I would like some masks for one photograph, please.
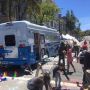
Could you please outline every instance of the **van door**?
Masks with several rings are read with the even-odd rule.
[[[40,42],[40,34],[38,33],[34,33],[34,40],[35,48],[36,60],[40,60],[40,53],[41,49]]]
[[[18,58],[18,47],[17,49],[16,44],[15,35],[5,35],[4,40],[5,38],[5,58]]]

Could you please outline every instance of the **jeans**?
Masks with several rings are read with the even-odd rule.
[[[55,75],[55,84],[56,90],[61,90],[61,79],[60,72],[57,71]]]
[[[65,69],[65,57],[64,56],[60,56],[59,54],[59,62],[58,62],[60,65],[61,61],[62,60],[63,60],[63,64]]]

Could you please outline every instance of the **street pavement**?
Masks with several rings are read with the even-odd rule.
[[[76,71],[74,74],[72,67],[69,68],[71,68],[70,71],[72,73],[68,74],[68,75],[70,79],[70,80],[69,82],[62,73],[61,77],[62,79],[61,86],[62,84],[62,89],[78,90],[80,90],[80,88],[82,84],[81,85],[82,81],[82,76],[83,78],[82,74],[83,76],[82,67],[78,62],[77,64],[76,59],[74,59],[73,63],[76,69]],[[15,77],[13,80],[12,77],[10,77],[6,76],[7,80],[8,81],[4,81],[0,82],[0,90],[29,90],[27,88],[27,84],[28,80],[29,80],[35,77],[36,70],[34,70],[32,75],[24,75],[19,77]],[[52,77],[53,73],[52,75],[52,70],[57,63],[58,59],[58,57],[54,58],[55,57],[51,57],[49,58],[47,63],[42,66],[44,67],[42,67],[44,71],[46,71],[50,72],[51,76],[51,80],[52,79],[51,82],[53,86],[53,88],[55,84],[53,83],[55,83],[53,77]],[[40,70],[39,76],[43,75],[42,74],[42,73]],[[79,86],[78,87],[77,82],[79,82]]]

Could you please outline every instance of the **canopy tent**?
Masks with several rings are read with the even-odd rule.
[[[74,37],[68,34],[64,35],[65,34],[62,34],[62,38],[65,40],[68,40],[72,45],[73,41],[77,43],[79,46],[80,44],[80,42]]]
[[[64,39],[68,39],[66,37],[66,35],[62,34],[62,38]]]
[[[73,39],[73,37],[68,34],[66,34],[66,38],[69,39]]]
[[[73,41],[77,43],[79,46],[80,44],[80,42],[74,37],[73,36]]]
[[[67,34],[66,35],[62,34],[62,38],[65,39],[69,40],[68,39],[70,40],[71,39],[72,41],[73,37],[71,35]]]

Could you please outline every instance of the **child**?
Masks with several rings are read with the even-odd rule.
[[[43,86],[44,82],[43,81],[43,77],[34,77],[36,78],[32,78],[32,79],[28,81],[27,86],[28,90],[43,90]]]
[[[35,77],[29,80],[27,84],[27,88],[30,90],[43,90],[43,86],[44,84],[46,89],[44,90],[52,90],[52,88],[50,82],[50,74],[46,72],[45,72],[43,76],[37,77]]]
[[[74,71],[75,72],[76,72],[75,68],[72,62],[73,60],[72,54],[72,50],[70,46],[68,46],[67,49],[67,71],[69,74],[69,70],[70,66],[71,65]]]
[[[53,69],[53,76],[55,79],[55,87],[56,89],[54,90],[61,90],[61,72],[63,72],[68,81],[69,80],[70,80],[65,71],[64,65],[62,63],[58,63],[58,65],[56,65]]]

